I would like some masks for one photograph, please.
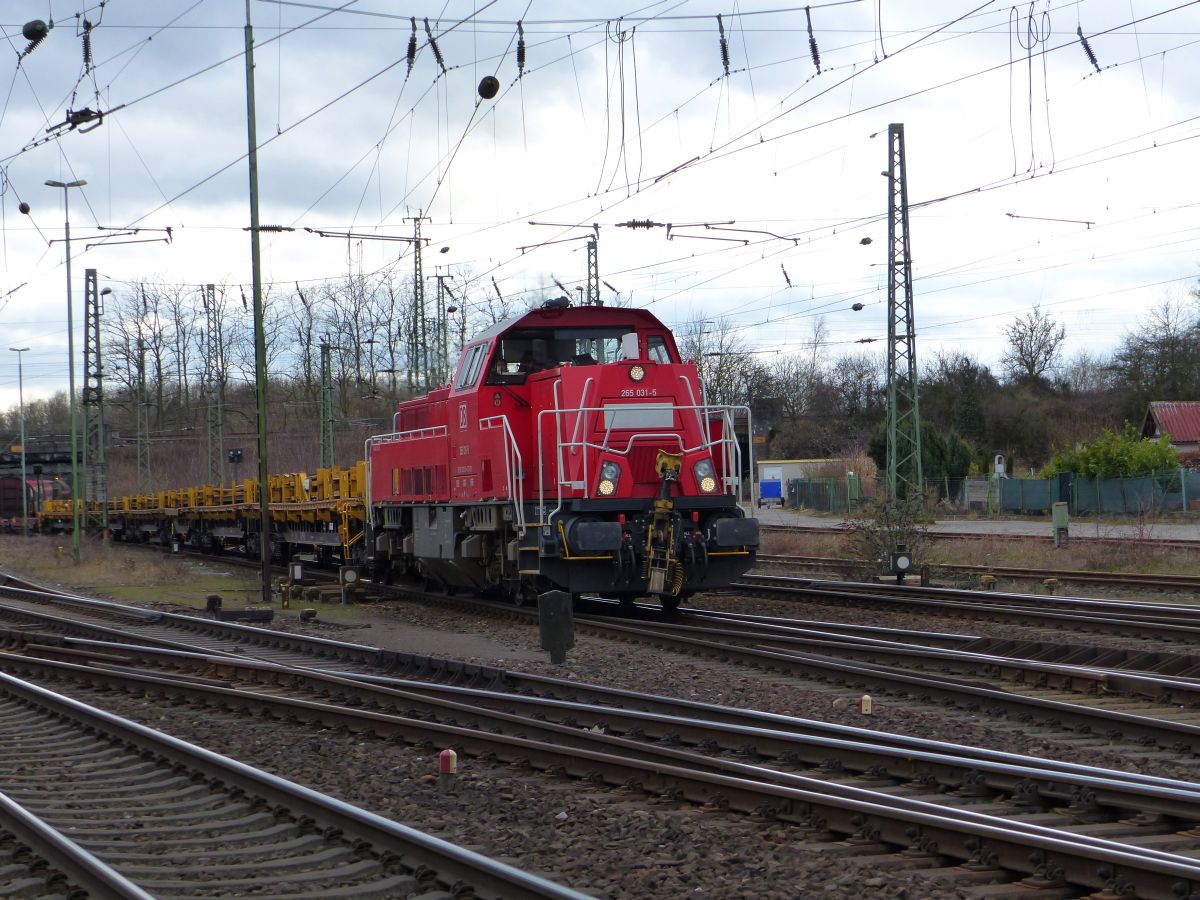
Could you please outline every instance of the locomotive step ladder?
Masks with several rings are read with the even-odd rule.
[[[540,555],[540,548],[537,544],[527,547],[518,547],[518,573],[523,576],[528,575],[536,576],[541,574],[540,566],[538,562]]]

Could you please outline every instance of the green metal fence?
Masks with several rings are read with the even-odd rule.
[[[1072,514],[1103,513],[1134,515],[1175,511],[1200,512],[1200,472],[1180,469],[1136,478],[1087,478],[1067,474],[1048,479],[998,479],[996,496],[999,512],[1049,513],[1052,502],[1066,501]]]
[[[1127,515],[1186,511],[1200,516],[1200,471],[1179,469],[1137,478],[1083,478],[1069,473],[1046,479],[969,477],[926,479],[926,497],[935,507],[949,513],[1010,513],[1049,514],[1054,502],[1067,502],[1071,515],[1104,513]],[[788,508],[835,513],[854,512],[862,496],[859,479],[852,478],[791,479],[786,483],[783,501]],[[877,484],[876,496],[882,495]]]

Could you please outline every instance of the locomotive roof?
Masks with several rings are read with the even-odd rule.
[[[526,313],[499,322],[472,337],[471,342],[497,337],[511,330],[523,328],[582,327],[630,324],[639,329],[668,329],[655,315],[644,309],[625,307],[570,306],[561,308],[536,308]]]

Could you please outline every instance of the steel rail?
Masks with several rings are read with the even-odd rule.
[[[673,634],[694,635],[724,643],[736,641],[750,647],[777,652],[800,653],[823,656],[832,659],[852,659],[884,671],[881,661],[909,669],[915,664],[934,664],[964,676],[995,673],[1028,676],[1068,690],[1090,693],[1101,691],[1136,694],[1165,701],[1200,705],[1200,680],[1139,673],[1094,666],[1075,666],[958,649],[930,647],[919,644],[880,640],[796,629],[783,632],[736,630],[694,626],[673,626],[665,623],[651,626],[654,630]]]
[[[169,762],[206,775],[321,822],[335,823],[343,832],[382,849],[399,854],[410,868],[415,864],[429,866],[448,887],[459,881],[472,885],[478,896],[501,898],[552,898],[559,900],[585,900],[586,895],[385,818],[245,764],[28,682],[0,671],[0,690],[32,705],[85,724],[118,739],[145,748]],[[95,676],[97,670],[78,667]]]
[[[1129,738],[1146,740],[1168,748],[1182,747],[1193,753],[1200,753],[1200,726],[1155,719],[1114,710],[1087,707],[1060,701],[1025,696],[979,685],[884,669],[861,663],[850,663],[818,656],[783,653],[762,649],[744,647],[670,633],[659,628],[648,629],[584,620],[587,627],[596,628],[611,637],[650,643],[693,654],[709,656],[808,677],[821,676],[844,683],[874,685],[875,689],[940,698],[957,703],[1014,713],[1018,715],[1038,714],[1062,724],[1089,730],[1099,726],[1125,734]]]
[[[769,809],[781,818],[894,844],[999,865],[1020,872],[1055,876],[1077,884],[1106,889],[1115,883],[1136,885],[1139,897],[1178,897],[1179,884],[1200,884],[1200,863],[1185,856],[933,804],[732,761],[721,761],[671,748],[650,748],[625,739],[544,723],[526,722],[529,729],[572,732],[576,745],[581,737],[608,750],[593,750],[585,746],[557,747],[522,737],[509,737],[456,726],[408,720],[371,711],[337,710],[338,715],[368,721],[376,733],[391,723],[435,733],[465,745],[468,753],[491,752],[506,744],[538,768],[594,766],[611,783],[628,783],[631,779],[655,792],[680,792],[691,799],[712,802],[716,795],[738,809],[758,811]],[[328,716],[328,708],[269,695],[256,695],[250,699],[288,707],[293,714],[309,710]],[[168,680],[141,676],[160,690],[170,689]],[[224,693],[223,689],[188,686],[188,692]],[[611,750],[643,757],[636,761],[615,754]]]
[[[1117,584],[1144,587],[1181,588],[1200,591],[1200,576],[1128,572],[1110,572],[1083,570],[1039,569],[1024,567],[946,563],[930,563],[931,571],[985,575],[1022,580],[1040,580],[1054,578],[1061,582]],[[813,557],[758,553],[755,561],[763,566],[778,565],[793,568],[813,567],[826,569],[877,570],[876,564],[857,560],[828,557]]]
[[[962,600],[964,604],[977,603],[993,604],[1002,602],[1033,607],[1128,616],[1133,621],[1172,621],[1200,625],[1200,609],[1189,605],[1153,603],[1145,601],[1101,599],[1060,595],[1029,594],[995,591],[984,591],[905,584],[901,585],[882,583],[832,581],[791,576],[749,575],[745,577],[768,584],[793,585],[843,594],[847,592],[897,598],[937,598]]]
[[[1023,765],[1031,760],[1051,770],[1084,775],[1098,771],[1091,767],[933,740],[696,701],[635,692],[600,685],[500,669],[424,655],[383,651],[384,668],[408,673],[413,678],[343,671],[307,670],[230,655],[215,655],[82,639],[60,639],[51,644],[43,643],[46,636],[13,634],[8,638],[36,655],[65,656],[69,662],[81,659],[115,666],[134,666],[138,657],[159,658],[168,669],[179,660],[203,660],[217,669],[299,672],[309,676],[335,677],[356,683],[490,699],[494,703],[538,703],[562,700],[574,704],[580,696],[591,698],[591,704],[603,710],[657,712],[669,717],[703,717],[703,721],[746,726],[762,730],[801,734],[824,734],[855,743],[885,743],[908,754],[925,751],[1002,764]],[[1176,781],[1134,773],[1117,773],[1129,782],[1171,786]],[[225,681],[203,677],[202,682],[226,686]],[[415,678],[442,678],[438,681],[419,681]]]
[[[372,646],[311,636],[294,634],[203,617],[164,612],[150,612],[133,606],[40,589],[24,589],[0,585],[0,597],[41,605],[54,605],[91,613],[98,616],[124,617],[125,626],[158,626],[210,636],[216,638],[301,653],[314,658],[347,658],[356,655],[363,664],[372,664],[380,650]]]
[[[965,684],[883,669],[865,664],[851,664],[815,655],[798,655],[736,646],[604,622],[579,620],[580,625],[619,639],[665,643],[682,652],[714,656],[759,667],[780,668],[805,677],[819,676],[844,682],[873,684],[878,689],[936,696],[959,704],[980,705],[1021,714],[1038,714],[1075,728],[1089,730],[1098,726],[1170,748],[1183,746],[1194,752],[1200,748],[1200,728],[1112,710],[1097,709],[1051,700],[1027,697],[974,684]],[[212,631],[261,646],[289,651],[297,646],[314,648],[315,659],[339,657],[371,669],[389,665],[387,652],[366,646],[298,636],[232,623],[218,623],[194,617],[157,613],[167,622],[206,632]],[[506,608],[508,614],[532,616],[528,611]],[[455,597],[454,602],[494,607]],[[104,606],[103,601],[89,601],[88,607]],[[134,607],[111,606],[140,612]]]
[[[146,892],[60,831],[12,799],[6,794],[0,791],[0,826],[29,848],[93,900],[155,900],[154,896]]]
[[[653,627],[715,638],[736,640],[767,649],[812,648],[812,652],[831,651],[839,658],[851,658],[874,662],[884,659],[896,664],[932,662],[961,673],[1010,673],[1050,679],[1066,688],[1085,691],[1101,689],[1118,693],[1131,693],[1171,702],[1200,703],[1200,678],[1169,674],[1159,671],[1137,670],[1130,665],[1118,667],[1096,663],[1090,665],[982,651],[990,639],[895,629],[878,629],[883,633],[912,636],[916,641],[898,641],[868,637],[853,629],[848,635],[841,632],[842,625],[830,624],[829,630],[794,626],[792,620],[714,611],[688,609],[680,618],[685,624],[690,617],[724,623],[724,628],[658,623]],[[1179,665],[1198,670],[1200,660],[1185,656],[1174,656]],[[1154,656],[1159,666],[1167,664],[1166,654]],[[959,646],[938,646],[955,638],[961,642]],[[1031,646],[1045,653],[1046,644],[1030,642]],[[1064,648],[1065,653],[1078,652],[1080,648]],[[1010,639],[994,643],[1016,645]]]
[[[1200,638],[1200,621],[1185,608],[1175,608],[1174,613],[1159,614],[1157,608],[1140,612],[1133,610],[1104,612],[1100,609],[1088,609],[1079,598],[1038,597],[998,594],[990,592],[959,592],[973,597],[935,596],[928,592],[946,589],[905,589],[905,593],[879,586],[850,583],[821,582],[776,576],[742,576],[745,580],[730,584],[729,590],[865,604],[876,603],[892,607],[907,607],[922,611],[934,610],[942,613],[973,616],[1039,626],[1080,625],[1086,630],[1167,640],[1194,641]]]
[[[807,761],[820,763],[828,759],[827,752],[837,750],[839,761],[859,758],[862,771],[877,766],[881,757],[891,760],[891,774],[912,778],[916,762],[940,773],[939,783],[958,788],[969,774],[985,773],[988,786],[1010,791],[1022,790],[1021,780],[1036,779],[1045,795],[1070,800],[1072,788],[1092,787],[1098,802],[1200,820],[1200,785],[1169,779],[1134,779],[1114,770],[1086,767],[1058,774],[1036,759],[978,760],[942,751],[904,747],[859,739],[825,738],[755,725],[703,720],[688,715],[682,704],[671,713],[630,710],[573,701],[545,699],[495,691],[400,680],[366,680],[256,661],[126,646],[124,656],[114,655],[108,647],[70,649],[66,661],[85,663],[116,673],[137,675],[220,688],[231,687],[229,678],[236,675],[238,683],[260,681],[351,701],[355,709],[365,706],[380,709],[403,706],[414,707],[442,715],[482,717],[492,710],[501,714],[486,722],[487,727],[538,728],[538,721],[553,716],[573,728],[600,728],[660,739],[671,738],[690,745],[715,745],[727,750],[744,750],[751,738],[757,755],[779,758],[795,757],[805,748],[812,748]],[[53,660],[64,648],[26,644],[25,656]],[[171,670],[166,673],[135,667],[137,661]],[[1119,784],[1116,794],[1106,794],[1097,786]],[[184,667],[209,674],[202,676],[176,671]],[[1120,792],[1135,789],[1132,798]]]

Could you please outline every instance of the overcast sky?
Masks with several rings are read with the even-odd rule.
[[[1148,309],[1169,296],[1183,297],[1200,273],[1198,164],[1200,9],[1196,2],[1077,0],[1012,7],[996,3],[861,1],[794,6],[685,0],[649,3],[452,0],[421,6],[369,0],[345,3],[253,1],[262,222],[298,229],[264,236],[264,279],[283,288],[361,271],[412,270],[408,244],[319,238],[302,228],[411,236],[411,215],[428,215],[426,274],[444,265],[479,276],[467,302],[477,302],[494,278],[505,295],[536,294],[553,277],[574,288],[587,273],[581,240],[517,249],[585,234],[582,229],[531,226],[529,221],[600,226],[600,274],[609,285],[669,323],[728,315],[763,359],[804,346],[817,316],[825,316],[832,351],[882,348],[886,333],[888,124],[905,125],[918,356],[956,347],[994,366],[1003,348],[1002,327],[1038,304],[1067,328],[1066,353],[1109,350]],[[77,351],[82,352],[82,278],[88,266],[118,293],[141,277],[182,284],[250,282],[243,3],[232,0],[110,0],[104,7],[29,0],[5,4],[0,153],[4,176],[0,297],[0,407],[16,402],[16,346],[26,346],[26,395],[42,397],[67,386],[63,190],[44,186],[45,179],[88,181],[70,195]],[[174,241],[91,247],[98,226],[172,227]],[[25,21],[55,20],[48,38],[18,64]],[[53,128],[84,107],[109,113],[88,133]],[[82,19],[91,20],[92,72],[82,70]],[[489,73],[502,85],[495,100],[479,100],[475,86]],[[409,16],[417,16],[418,53],[408,71]],[[668,230],[616,227],[633,219],[673,224]],[[518,71],[518,19],[525,35],[524,73]],[[446,72],[425,35],[426,16]],[[821,69],[809,49],[809,18]],[[1098,70],[1076,35],[1086,36]]]

